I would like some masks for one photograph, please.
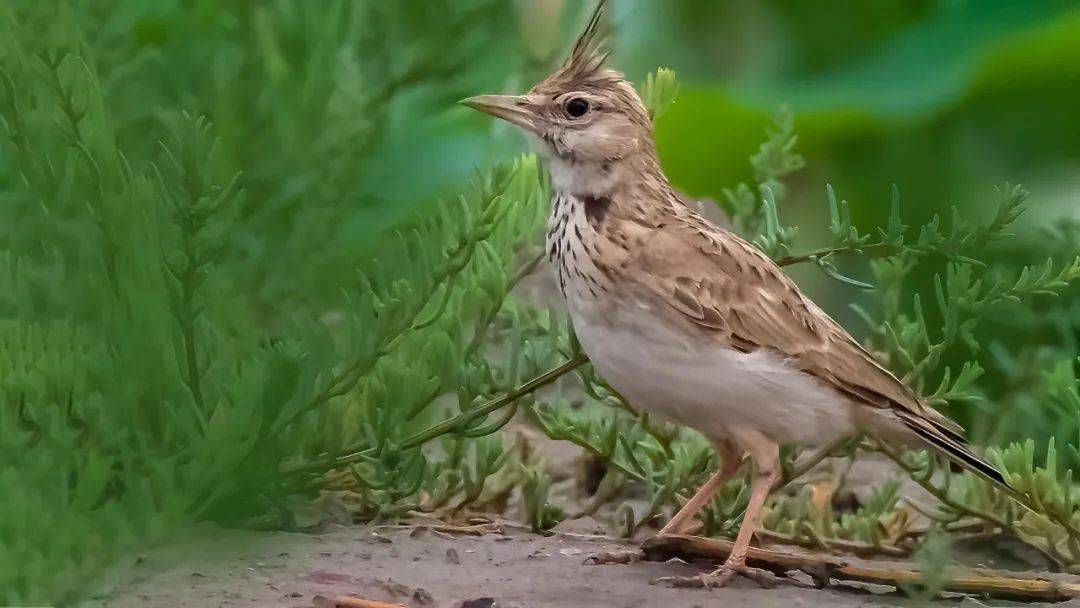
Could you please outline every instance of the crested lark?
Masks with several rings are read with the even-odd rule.
[[[655,150],[650,116],[632,85],[618,72],[603,65],[607,55],[596,37],[603,0],[563,66],[523,96],[483,95],[462,101],[467,105],[510,122],[538,137],[549,167],[554,194],[546,246],[581,344],[600,374],[634,405],[697,429],[716,444],[723,465],[660,532],[678,534],[747,457],[753,466],[749,504],[731,556],[719,570],[695,579],[703,587],[721,586],[737,573],[760,579],[763,574],[746,566],[746,553],[769,490],[780,477],[779,446],[783,444],[821,445],[857,433],[936,448],[957,463],[1008,489],[999,472],[967,449],[960,427],[931,408],[868,353],[853,337],[803,294],[772,260],[732,232],[713,226],[687,206],[663,173]]]

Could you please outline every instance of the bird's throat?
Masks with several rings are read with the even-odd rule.
[[[617,188],[618,184],[624,177],[619,169],[619,163],[590,161],[582,162],[566,157],[555,156],[550,159],[549,167],[553,189],[557,192],[582,196],[609,196],[611,192]]]

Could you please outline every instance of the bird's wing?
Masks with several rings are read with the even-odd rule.
[[[794,366],[830,384],[855,401],[872,407],[892,409],[909,426],[963,442],[962,428],[927,405],[868,352],[849,333],[801,292],[779,266],[756,248],[731,232],[716,228],[690,210],[680,210],[670,221],[649,225],[637,223],[620,227],[624,234],[632,234],[637,246],[631,249],[627,278],[640,284],[694,324],[708,329],[717,339],[734,348],[748,352],[762,348],[774,349],[788,359]]]

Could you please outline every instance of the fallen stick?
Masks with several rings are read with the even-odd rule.
[[[410,534],[419,534],[429,530],[444,534],[474,536],[482,536],[488,534],[505,534],[502,524],[490,522],[462,526],[438,523],[424,523],[401,525],[394,525],[378,526],[382,529],[399,530],[411,530]]]
[[[456,534],[474,536],[482,536],[488,534],[504,534],[502,527],[496,523],[484,523],[482,524],[473,524],[464,526],[444,525],[433,525],[429,526],[433,531],[451,534]]]
[[[873,556],[906,557],[910,556],[911,551],[897,546],[884,544],[878,545],[873,545],[856,541],[829,538],[824,541],[832,552],[841,552],[860,557],[869,557]],[[766,530],[759,530],[755,533],[755,537],[774,543],[790,545],[813,549],[822,548],[810,539],[801,539],[789,535]]]
[[[834,555],[788,553],[751,547],[747,555],[749,565],[767,570],[779,575],[795,570],[803,572],[812,577],[819,586],[827,586],[830,579],[887,585],[899,588],[903,585],[920,583],[922,577],[918,571],[901,565],[885,564],[877,565],[870,562],[856,563]],[[976,568],[972,569],[958,569],[945,580],[941,591],[984,595],[995,598],[1022,600],[1060,601],[1080,597],[1080,584],[1038,576]],[[647,560],[663,561],[673,557],[698,558],[721,561],[729,555],[734,544],[730,541],[691,536],[668,535],[650,538],[643,543],[642,548]]]
[[[408,608],[402,604],[381,602],[373,600],[369,600],[344,596],[339,596],[331,598],[324,596],[314,596],[313,603],[314,608]]]

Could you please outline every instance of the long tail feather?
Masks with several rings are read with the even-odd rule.
[[[978,475],[992,484],[1026,509],[1038,513],[1029,497],[1011,486],[1000,471],[984,459],[973,452],[963,440],[952,433],[947,433],[942,429],[937,429],[933,422],[918,418],[910,418],[902,416],[903,422],[924,441],[958,465]]]

